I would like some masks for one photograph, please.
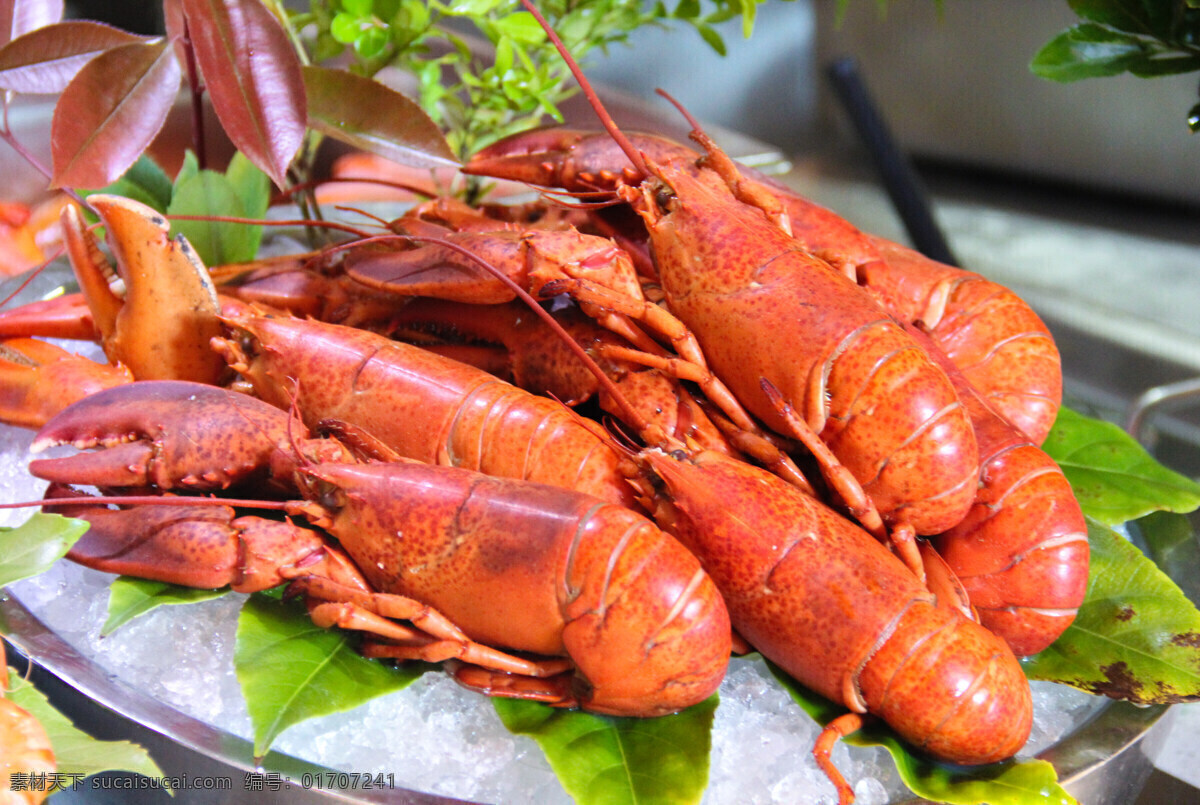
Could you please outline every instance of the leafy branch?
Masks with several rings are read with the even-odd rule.
[[[515,0],[467,0],[452,5],[433,0],[312,0],[307,11],[289,12],[280,0],[164,0],[165,37],[142,37],[96,22],[62,20],[63,0],[0,0],[0,88],[4,93],[0,138],[33,161],[6,124],[9,104],[18,93],[59,94],[51,134],[52,166],[41,168],[55,188],[97,188],[113,182],[144,153],[162,127],[184,84],[189,88],[195,110],[206,94],[232,144],[282,188],[290,185],[289,169],[303,182],[315,132],[415,167],[450,166],[497,138],[538,123],[546,115],[559,119],[558,105],[575,91],[543,31]],[[750,34],[759,0],[678,0],[670,9],[661,1],[646,9],[639,0],[545,0],[541,8],[578,57],[626,41],[631,32],[645,25],[686,24],[719,53],[725,46],[714,25],[740,16],[744,34]],[[415,78],[415,101],[373,79],[386,66]],[[205,164],[201,116],[193,113],[194,146],[202,168]],[[350,69],[321,66],[336,58]]]
[[[1200,71],[1200,0],[1068,0],[1070,6],[1083,21],[1056,36],[1036,54],[1031,64],[1034,73],[1045,78],[1063,82],[1128,73],[1141,78],[1151,78]],[[1200,102],[1189,110],[1188,125],[1193,132],[1200,130]]]
[[[350,70],[365,76],[374,76],[385,68],[395,68],[417,78],[421,107],[446,130],[454,152],[463,157],[499,138],[537,123],[545,115],[560,120],[558,106],[576,91],[563,64],[535,20],[514,0],[474,0],[453,4],[415,0],[332,0],[312,3],[309,11],[292,16],[292,26],[307,32],[313,59],[319,62],[345,54],[351,59]],[[684,0],[669,8],[662,2],[647,7],[639,0],[547,0],[538,6],[578,60],[627,40],[631,32],[646,25],[684,24],[693,28],[716,52],[725,53],[725,45],[715,26],[740,15],[747,37],[752,29],[758,0]],[[485,46],[471,47],[472,40]]]

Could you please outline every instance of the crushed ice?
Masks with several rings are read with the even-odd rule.
[[[462,689],[443,674],[429,673],[404,690],[373,701],[353,711],[301,723],[281,735],[274,749],[340,771],[396,774],[396,785],[424,792],[479,801],[534,801],[548,805],[570,802],[535,743],[508,733],[485,698]],[[252,729],[232,666],[236,618],[243,596],[233,595],[193,605],[160,607],[101,639],[98,634],[106,614],[109,576],[63,561],[41,576],[12,585],[11,591],[28,609],[81,653],[134,688],[217,728],[250,740]],[[836,799],[832,785],[818,770],[810,755],[817,727],[798,710],[761,662],[734,660],[721,690],[721,706],[717,709],[706,803],[832,802]],[[858,749],[839,744],[832,755],[864,805],[880,805],[904,791],[890,758],[882,749]],[[1037,719],[1028,754],[1047,746],[1095,711],[1097,699],[1058,685],[1034,684]],[[40,498],[43,484],[25,474],[29,432],[0,426],[0,478],[8,500]],[[0,512],[0,525],[19,525],[29,512]]]

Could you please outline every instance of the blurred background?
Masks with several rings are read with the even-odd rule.
[[[586,67],[593,80],[643,101],[661,121],[678,124],[678,116],[653,90],[666,88],[705,124],[751,137],[738,157],[759,157],[788,183],[870,232],[912,243],[897,206],[883,189],[877,164],[833,89],[826,72],[836,59],[853,58],[875,111],[915,169],[916,203],[926,203],[959,264],[1014,288],[1045,318],[1062,349],[1069,405],[1123,424],[1140,414],[1137,435],[1165,464],[1200,477],[1200,404],[1195,393],[1170,396],[1200,375],[1200,142],[1186,127],[1187,110],[1198,101],[1196,73],[1146,80],[1123,75],[1062,84],[1036,77],[1028,66],[1040,48],[1079,19],[1064,0],[890,0],[884,12],[874,0],[851,0],[842,19],[835,0],[772,0],[760,5],[752,39],[743,39],[740,19],[719,27],[729,55],[719,56],[686,28],[644,29]],[[1157,766],[1142,802],[1197,802],[1200,765],[1186,734],[1200,728],[1195,704],[1177,716],[1175,731],[1153,759]],[[105,20],[133,32],[161,31],[161,0],[76,0],[67,4],[74,16]]]

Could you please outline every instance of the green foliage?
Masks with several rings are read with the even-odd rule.
[[[716,695],[675,715],[656,718],[617,718],[576,711],[557,709],[536,702],[498,698],[492,702],[503,723],[512,733],[531,736],[542,749],[561,783],[579,805],[597,805],[601,803],[637,803],[641,805],[681,805],[699,802],[707,785],[712,726],[719,699]]]
[[[88,529],[88,523],[52,514],[36,513],[23,524],[14,528],[0,528],[0,587],[43,573],[67,553],[74,544]]]
[[[1045,78],[1064,82],[1129,73],[1145,79],[1200,70],[1200,0],[1067,0],[1072,9],[1083,21],[1056,36],[1036,54],[1031,64],[1034,73]],[[1189,111],[1188,123],[1192,131],[1200,130],[1200,103]]]
[[[73,726],[68,719],[56,710],[42,693],[9,669],[8,673],[9,699],[37,719],[46,732],[54,751],[58,770],[68,782],[75,779],[75,775],[85,776],[107,771],[128,771],[156,779],[163,779],[163,773],[144,748],[128,741],[105,741],[96,739]]]
[[[1159,464],[1133,439],[1116,425],[1084,416],[1064,407],[1042,448],[1059,464],[1070,483],[1085,514],[1113,527],[1155,511],[1190,512],[1200,506],[1200,484]]]
[[[189,154],[174,183],[170,201],[165,211],[168,216],[181,215],[203,217],[219,216],[260,220],[265,215],[270,197],[270,183],[266,176],[238,151],[225,173],[198,169],[193,155]],[[257,255],[263,232],[262,226],[211,220],[175,220],[173,224],[173,231],[186,237],[206,265],[215,266],[254,260]]]
[[[1200,700],[1200,614],[1175,583],[1136,547],[1109,528],[1093,520],[1088,522],[1091,559],[1088,593],[1073,625],[1048,649],[1023,662],[1029,678],[1061,682],[1094,693],[1143,704],[1161,704]]]
[[[349,51],[354,71],[371,77],[387,66],[411,73],[418,80],[420,104],[432,119],[448,131],[447,137],[456,154],[463,157],[502,137],[536,124],[544,116],[561,119],[558,106],[576,91],[567,69],[535,19],[514,0],[469,0],[448,4],[418,0],[312,0],[308,11],[295,14],[291,21],[295,29],[315,31],[308,40],[312,56],[318,62]],[[640,0],[548,0],[537,5],[577,60],[627,40],[631,32],[643,26],[676,23],[692,27],[717,52],[724,54],[724,43],[715,25],[740,16],[744,35],[751,34],[759,0],[678,0],[672,8],[661,0],[649,6]],[[483,39],[495,55],[483,59],[473,43]]]
[[[110,586],[107,618],[100,631],[101,636],[106,636],[130,621],[163,605],[175,605],[201,602],[223,596],[228,593],[228,589],[210,590],[191,588],[158,581],[122,576],[115,580]]]
[[[254,727],[255,756],[260,759],[283,729],[307,719],[352,709],[373,698],[406,687],[423,673],[425,667],[412,662],[396,670],[358,654],[348,633],[324,629],[313,624],[300,601],[279,601],[267,596],[251,596],[241,610],[236,636],[235,668]]]
[[[977,766],[957,766],[933,761],[899,739],[889,727],[878,720],[870,719],[861,729],[841,739],[851,746],[881,746],[891,754],[901,778],[913,793],[925,800],[963,805],[1073,805],[1076,801],[1058,784],[1053,766],[1042,760],[1008,761]],[[799,685],[778,667],[768,663],[770,670],[800,708],[821,725],[825,725],[844,713],[845,709]]]

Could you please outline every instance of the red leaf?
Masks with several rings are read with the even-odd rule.
[[[181,65],[185,64],[187,57],[183,41],[186,30],[182,0],[163,0],[163,11],[164,25],[167,37],[171,40],[176,49],[177,57]]]
[[[348,144],[409,166],[423,168],[458,166],[459,162],[439,129],[417,104],[400,93],[374,80],[342,70],[310,66],[303,67],[308,102],[308,122],[313,128]]]
[[[65,89],[56,106],[51,129],[51,148],[53,160],[52,187],[102,188],[118,178],[147,147],[161,128],[177,96],[181,71],[166,40],[156,42],[127,44],[106,51],[87,63]]]
[[[286,170],[302,143],[306,127],[304,90],[299,61],[282,27],[259,0],[182,0],[190,36],[215,112],[234,145],[281,187],[287,186]]]
[[[23,93],[57,93],[63,91],[69,82],[84,65],[102,51],[121,45],[143,41],[147,39],[110,26],[90,21],[70,21],[42,27],[19,37],[0,48],[0,88]]]
[[[64,5],[62,0],[0,0],[0,46],[22,35],[41,27],[57,22],[62,19]]]

